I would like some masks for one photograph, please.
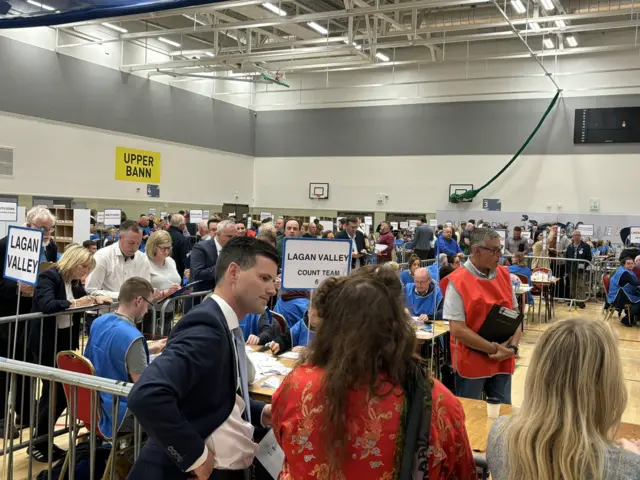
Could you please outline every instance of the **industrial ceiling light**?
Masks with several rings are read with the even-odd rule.
[[[389,57],[381,52],[377,52],[376,55],[376,57],[380,60],[384,62],[388,62],[389,61]]]
[[[171,40],[164,37],[158,37],[158,39],[159,41],[175,47],[181,47],[181,44],[177,42]]]
[[[522,14],[526,12],[526,8],[522,2],[521,0],[511,0],[511,4],[514,9],[518,14]]]
[[[263,3],[262,6],[268,10],[278,15],[283,17],[287,15],[287,12],[281,9],[277,6],[273,4],[269,3]]]
[[[322,26],[317,23],[312,21],[313,22],[308,22],[307,25],[322,35],[328,35],[328,30]]]
[[[537,22],[529,22],[529,27],[530,25],[531,30],[538,31],[542,30],[541,29],[540,24]]]
[[[557,20],[555,20],[555,25],[560,28],[566,28],[566,26],[567,26],[565,21],[561,19]]]
[[[548,49],[552,49],[555,48],[555,44],[552,39],[548,38],[545,38],[543,41],[544,47]]]
[[[55,8],[45,4],[37,2],[33,0],[27,0],[27,3],[31,5],[35,6],[44,10],[50,11],[54,11],[56,10]]]
[[[565,39],[567,43],[570,47],[576,47],[578,44],[577,38],[574,36],[573,35],[565,37]]]
[[[116,25],[106,22],[101,24],[106,27],[121,33],[126,33],[129,31],[128,30]]]
[[[551,11],[555,9],[555,5],[553,4],[552,0],[539,0],[540,5],[546,10],[549,11]]]

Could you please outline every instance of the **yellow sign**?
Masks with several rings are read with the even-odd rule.
[[[156,184],[160,184],[161,162],[161,154],[157,152],[152,152],[122,147],[116,147],[115,172],[115,180],[140,182],[145,183]]]

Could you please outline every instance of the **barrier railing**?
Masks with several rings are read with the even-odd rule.
[[[169,298],[166,299],[161,305],[159,316],[160,321],[154,321],[153,325],[152,334],[156,336],[156,330],[160,322],[160,328],[159,335],[164,335],[165,320],[169,313],[175,312],[176,302],[179,300],[185,300],[189,299],[202,298],[212,292],[210,291],[203,291],[199,292],[194,292]]]
[[[101,478],[116,479],[116,455],[133,451],[133,460],[137,458],[142,440],[141,429],[136,420],[131,416],[130,422],[132,433],[125,440],[117,425],[120,403],[129,393],[131,385],[116,381],[89,375],[4,358],[0,358],[0,371],[7,377],[14,393],[18,377],[29,381],[32,392],[38,383],[47,382],[53,386],[52,393],[58,384],[67,386],[70,403],[68,425],[68,450],[65,457],[63,469],[67,471],[69,480],[74,480],[76,472],[78,439],[89,444],[89,479]],[[5,433],[2,450],[3,456],[0,468],[0,477],[10,479],[17,475],[21,478],[33,478],[41,471],[48,470],[48,480],[53,478],[53,463],[52,456],[55,436],[51,432],[43,438],[29,438],[26,444],[31,449],[36,442],[46,441],[46,449],[48,453],[48,461],[44,463],[34,462],[33,456],[16,456],[13,434],[13,422],[9,422],[9,427],[5,429]],[[114,400],[111,414],[114,435],[112,439],[106,439],[99,434],[97,427],[100,414],[100,402],[99,393],[111,394]],[[98,447],[104,442],[112,444],[108,460],[105,465],[96,455]],[[15,412],[14,402],[10,399],[7,418],[12,418]],[[50,403],[49,415],[54,417],[53,403]],[[86,415],[87,405],[81,404],[88,401],[90,414]],[[89,397],[83,394],[83,389],[90,391]],[[100,474],[105,469],[105,475]]]

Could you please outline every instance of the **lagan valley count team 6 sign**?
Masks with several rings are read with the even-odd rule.
[[[115,179],[123,181],[132,181],[150,184],[160,184],[161,161],[161,157],[160,153],[122,147],[116,147],[115,172]]]

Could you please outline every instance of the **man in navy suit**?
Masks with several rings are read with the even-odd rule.
[[[244,480],[251,477],[250,467],[257,449],[253,439],[253,426],[269,427],[271,423],[271,406],[250,399],[248,393],[247,360],[242,333],[237,320],[251,313],[262,313],[275,290],[278,256],[276,250],[266,242],[249,237],[237,237],[229,242],[219,254],[216,266],[216,287],[212,296],[186,314],[171,332],[165,351],[147,367],[129,394],[128,405],[150,437],[129,475],[128,480],[180,480],[194,477],[200,480]]]
[[[197,285],[196,290],[201,291],[213,290],[215,286],[216,272],[216,263],[221,250],[236,234],[236,228],[235,223],[231,220],[225,220],[218,223],[216,234],[209,240],[198,242],[193,248],[190,255],[191,277],[191,281],[200,281],[201,283]]]
[[[345,219],[346,221],[344,230],[340,231],[336,234],[335,238],[340,239],[347,239],[351,240],[353,244],[352,253],[352,269],[358,268],[364,264],[363,256],[361,252],[365,249],[365,241],[364,234],[358,229],[359,221],[357,217],[353,216],[350,216]]]

